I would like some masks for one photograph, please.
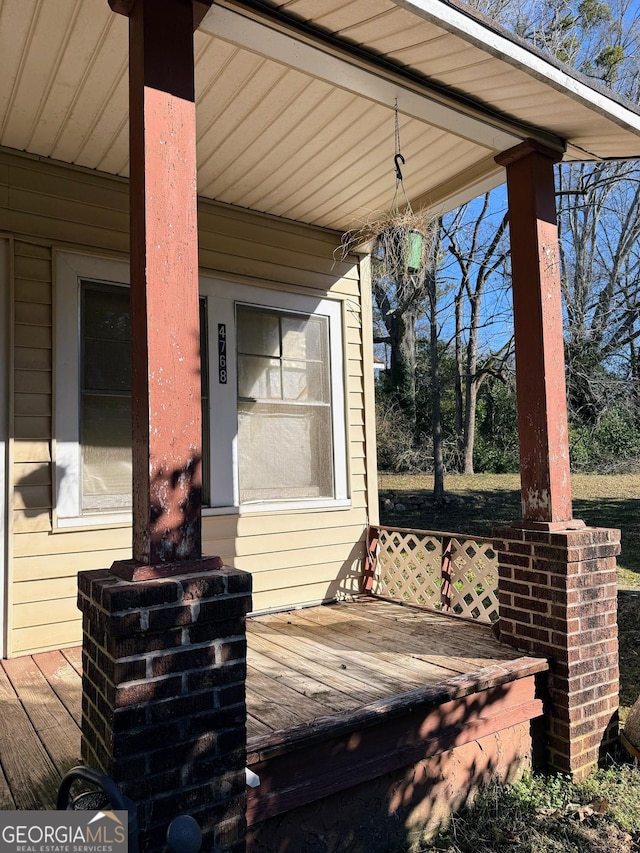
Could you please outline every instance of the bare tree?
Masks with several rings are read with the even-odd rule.
[[[491,194],[487,193],[477,202],[461,207],[443,222],[443,235],[448,251],[455,261],[457,282],[455,298],[455,356],[456,360],[455,415],[458,448],[463,473],[473,473],[473,457],[478,390],[488,375],[500,377],[512,351],[512,335],[507,335],[496,348],[489,345],[486,334],[482,352],[480,335],[490,325],[487,319],[484,300],[489,283],[493,282],[496,289],[505,293],[509,284],[508,260],[509,250],[506,239],[507,213],[503,212],[495,226],[491,209]],[[498,293],[493,291],[491,308],[494,313],[499,302]]]
[[[568,392],[571,415],[579,422],[593,423],[612,395],[617,398],[615,378],[637,379],[637,360],[635,355],[640,331],[638,320],[640,309],[640,167],[631,163],[597,163],[566,166],[559,172],[558,187],[561,277],[566,315],[566,349]]]

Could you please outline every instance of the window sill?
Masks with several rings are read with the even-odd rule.
[[[299,512],[333,511],[348,510],[353,506],[350,499],[338,500],[295,502],[272,502],[261,504],[257,503],[238,506],[218,507],[203,507],[202,512],[203,518],[227,515],[254,515]],[[92,529],[106,529],[126,527],[130,527],[132,523],[132,512],[124,513],[95,514],[79,517],[57,518],[54,523],[52,533],[64,533]]]
[[[281,513],[344,510],[351,508],[352,504],[350,499],[330,500],[249,503],[237,506],[217,507],[204,507],[202,513],[203,517],[222,515],[257,515],[265,513]]]
[[[71,517],[55,517],[52,531],[54,533],[58,532],[62,533],[78,531],[89,529],[108,529],[126,527],[132,526],[132,513],[130,512],[110,513],[97,513],[85,516]]]

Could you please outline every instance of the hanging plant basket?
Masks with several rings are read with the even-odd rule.
[[[424,281],[428,272],[433,269],[437,228],[435,216],[425,209],[414,211],[405,192],[401,167],[405,165],[405,159],[400,150],[400,132],[398,102],[396,98],[394,113],[394,120],[396,151],[394,157],[395,191],[391,205],[388,211],[372,215],[360,227],[343,234],[340,247],[342,259],[365,244],[371,246],[372,272],[376,280],[393,280],[400,289],[408,285],[414,287]],[[400,191],[406,203],[401,210],[398,201]]]
[[[424,210],[414,211],[408,208],[403,211],[394,210],[381,213],[371,217],[360,227],[345,233],[342,238],[340,252],[342,258],[364,245],[369,245],[374,275],[378,279],[388,278],[400,281],[412,276],[422,280],[434,264],[434,254],[436,219],[430,212]]]

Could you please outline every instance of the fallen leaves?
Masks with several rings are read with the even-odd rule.
[[[590,817],[602,817],[610,810],[610,801],[606,798],[598,798],[587,804],[569,803],[562,808],[540,808],[535,811],[541,817],[557,819],[564,817],[570,817],[581,822]]]

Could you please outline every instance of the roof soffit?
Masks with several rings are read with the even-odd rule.
[[[217,0],[203,20],[201,30],[274,60],[286,64],[390,108],[398,96],[400,111],[415,118],[495,151],[505,150],[527,138],[535,138],[548,145],[564,151],[565,143],[560,136],[493,110],[463,93],[429,79],[415,69],[389,59],[292,17],[281,14],[280,10],[258,0]]]
[[[632,104],[501,28],[459,0],[354,0],[350,4],[331,0],[225,0],[236,8],[243,7],[277,19],[280,24],[301,27],[309,32],[321,32],[324,38],[353,52],[354,57],[381,54],[386,65],[400,67],[404,74],[422,80],[432,93],[439,90],[460,109],[472,107],[501,122],[504,128],[554,146],[554,140],[564,139],[568,152],[565,159],[640,158],[640,109]]]

